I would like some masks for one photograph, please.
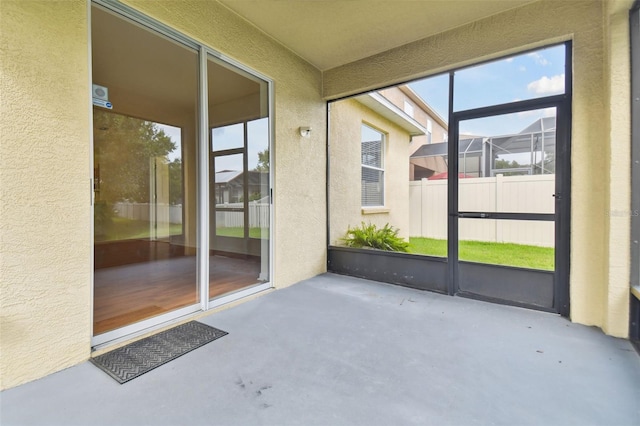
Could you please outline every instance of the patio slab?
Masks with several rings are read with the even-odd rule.
[[[402,425],[406,424],[497,425],[631,425],[640,423],[640,358],[628,341],[607,336],[597,329],[575,324],[555,315],[426,292],[337,275],[325,274],[207,317],[201,321],[226,331],[230,334],[121,386],[89,362],[0,393],[0,425]]]

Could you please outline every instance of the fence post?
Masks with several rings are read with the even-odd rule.
[[[428,198],[426,193],[428,189],[427,185],[428,181],[425,177],[421,179],[420,194],[420,237],[430,237],[429,232],[429,222],[431,219],[428,215],[428,209],[427,202]]]
[[[496,203],[495,208],[495,212],[503,212],[504,204],[504,174],[497,174],[495,184],[495,197]],[[495,219],[495,241],[499,243],[504,242],[503,237],[503,221]]]

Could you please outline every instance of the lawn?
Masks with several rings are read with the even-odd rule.
[[[475,241],[459,241],[459,259],[463,260],[484,263],[547,270],[554,270],[554,248],[504,243],[498,243]],[[410,237],[409,253],[443,257],[447,257],[447,241],[443,240],[417,237]]]
[[[226,228],[216,228],[216,235],[220,236],[241,238],[244,237],[244,228],[240,227],[230,227]],[[249,228],[249,237],[259,239],[263,238],[268,238],[268,229],[263,229],[258,227]]]
[[[142,239],[149,238],[150,234],[150,221],[134,220],[118,217],[113,217],[104,235],[96,236],[96,240],[103,241],[111,241],[131,239]],[[182,224],[169,224],[169,231],[170,235],[182,235]]]
[[[134,220],[118,217],[114,217],[105,234],[95,238],[100,241],[111,241],[131,239],[149,238],[150,232],[150,224],[148,221]],[[241,238],[245,235],[242,227],[231,227],[229,228],[217,228],[215,233],[219,236],[234,237]],[[249,234],[250,238],[261,239],[263,234],[268,239],[268,230],[255,227],[249,229]],[[170,224],[169,229],[171,235],[182,235],[182,224]]]

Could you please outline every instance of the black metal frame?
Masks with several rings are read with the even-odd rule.
[[[528,306],[529,304],[497,297],[489,297],[465,291],[460,287],[460,265],[458,249],[458,219],[463,218],[512,220],[555,221],[555,265],[552,310],[566,317],[570,314],[569,296],[570,222],[570,190],[571,186],[570,159],[572,85],[571,71],[572,67],[572,42],[565,42],[565,90],[564,94],[454,112],[453,99],[453,89],[454,73],[450,72],[449,115],[449,140],[454,142],[448,145],[449,170],[448,177],[448,210],[449,220],[448,241],[449,275],[450,279],[448,286],[450,294],[457,294],[521,306]],[[557,108],[556,131],[556,163],[555,214],[487,212],[466,212],[458,210],[459,156],[459,144],[455,143],[459,137],[459,123],[465,120],[474,119],[544,108],[553,107]],[[529,307],[541,308],[534,303]]]
[[[338,98],[327,103],[327,162],[326,166],[327,180],[327,244],[328,248],[327,267],[329,271],[424,289],[518,306],[556,312],[568,317],[570,312],[569,289],[570,260],[571,174],[571,115],[572,93],[572,41],[562,43],[565,47],[565,94],[455,112],[453,106],[455,70],[449,72],[449,141],[457,141],[459,134],[458,123],[462,120],[550,107],[557,107],[557,120],[556,137],[560,142],[556,148],[556,209],[554,214],[532,214],[469,212],[458,212],[458,164],[459,146],[455,143],[449,143],[448,204],[448,258],[440,258],[374,251],[331,246],[329,239],[330,232],[329,185],[330,164],[329,133],[331,103],[352,97]],[[531,304],[472,294],[460,290],[459,282],[458,221],[462,217],[470,217],[515,220],[555,221],[555,265],[552,309]],[[384,256],[395,259],[393,264],[398,266],[401,258],[403,267],[415,272],[421,267],[446,267],[446,285],[417,284],[409,285],[383,269],[381,264],[364,265],[361,258],[376,255],[376,262],[381,262]],[[348,265],[349,259],[358,259],[359,265],[354,268]]]
[[[447,294],[447,259],[442,257],[436,257],[368,249],[362,249],[346,247],[328,246],[328,270],[335,273],[369,279],[377,281],[400,285],[407,287]]]
[[[632,197],[630,209],[631,215],[631,259],[630,284],[632,288],[630,298],[630,322],[629,335],[631,340],[635,342],[636,348],[640,353],[640,0],[636,0],[630,12],[629,18],[631,55],[631,180]]]

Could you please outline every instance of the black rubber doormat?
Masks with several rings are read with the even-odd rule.
[[[135,342],[91,359],[91,362],[108,374],[121,384],[125,383],[191,351],[228,334],[229,333],[196,321],[192,321]]]

